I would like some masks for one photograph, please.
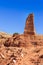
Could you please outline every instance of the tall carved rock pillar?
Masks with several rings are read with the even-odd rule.
[[[35,34],[34,29],[34,21],[33,16],[34,18],[33,14],[31,14],[27,17],[26,22],[25,29],[24,30],[24,34],[33,35]]]

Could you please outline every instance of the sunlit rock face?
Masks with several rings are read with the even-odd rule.
[[[25,29],[24,30],[24,34],[34,35],[35,34],[34,29],[34,18],[33,20],[34,16],[35,15],[31,14],[27,17],[26,22]]]
[[[39,35],[35,34],[34,29],[34,25],[33,16],[34,18],[33,14],[31,14],[27,17],[26,21],[25,30],[24,28],[24,33],[22,34],[15,33],[12,35],[5,33],[1,32],[0,35],[0,65],[43,65],[43,35]]]

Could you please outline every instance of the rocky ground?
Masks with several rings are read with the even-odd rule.
[[[12,36],[9,38],[4,38],[6,39],[2,38],[4,39],[0,39],[1,40],[0,43],[0,65],[43,65],[43,43],[42,39],[37,39],[36,37],[38,36],[34,36],[30,37],[32,36],[22,35],[15,35],[17,36]]]

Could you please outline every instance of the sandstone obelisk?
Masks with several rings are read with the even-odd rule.
[[[24,34],[33,35],[35,34],[34,29],[34,18],[33,20],[34,15],[32,14],[31,14],[27,17],[26,22],[25,29],[24,30]]]

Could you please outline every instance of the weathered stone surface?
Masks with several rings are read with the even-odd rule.
[[[31,14],[27,17],[26,22],[25,29],[24,30],[24,34],[33,35],[35,34],[34,29],[34,19],[32,18],[34,18],[33,14]]]
[[[17,35],[14,34],[9,36],[8,34],[6,35],[5,33],[1,33],[0,36],[1,34],[0,39],[0,65],[43,65],[43,34],[42,36],[40,35],[33,35],[35,34],[34,31],[33,16],[32,18],[33,15],[32,14],[27,18],[27,22],[26,25],[27,23],[26,28],[25,27],[26,31],[24,31],[24,34],[15,34]],[[28,24],[30,24],[30,28],[28,28],[29,25]],[[28,19],[28,18],[29,18],[30,19]],[[28,21],[29,20],[29,23]],[[32,20],[32,21],[31,22],[31,20]],[[32,29],[32,30],[31,31],[31,29]],[[25,35],[26,34],[28,35]]]

